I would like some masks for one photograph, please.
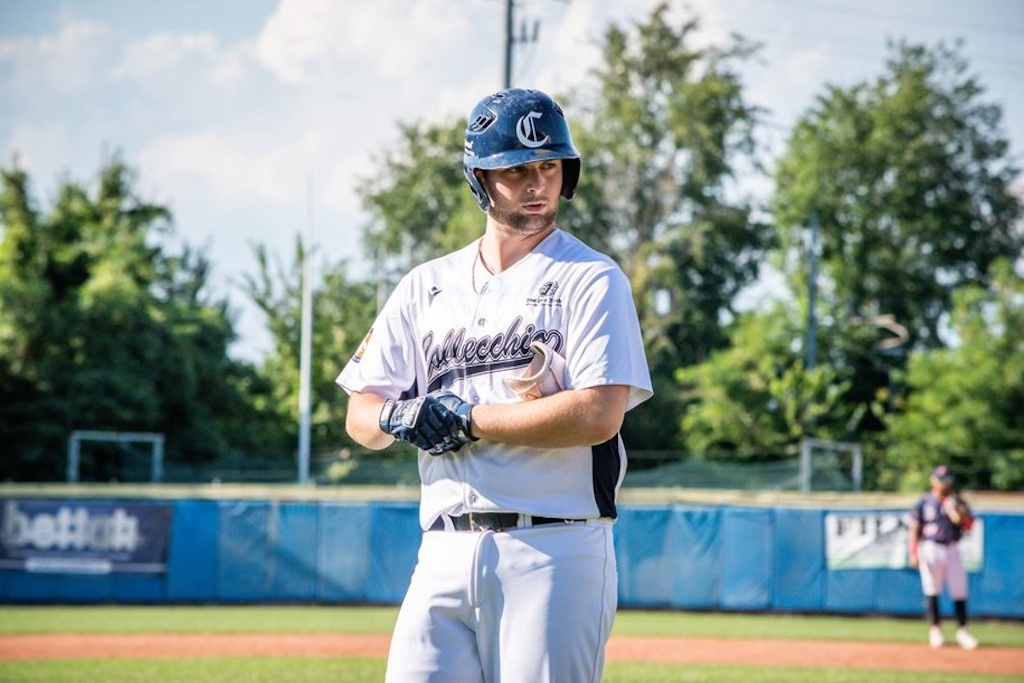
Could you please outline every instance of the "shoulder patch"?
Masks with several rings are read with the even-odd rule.
[[[373,328],[371,328],[364,337],[356,351],[352,359],[356,363],[360,362],[365,352],[366,348],[369,343],[373,333]]]

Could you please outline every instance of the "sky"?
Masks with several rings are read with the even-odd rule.
[[[444,123],[465,115],[479,99],[504,85],[504,0],[0,0],[0,166],[20,165],[28,174],[38,208],[51,207],[58,185],[68,180],[93,187],[98,170],[115,153],[138,174],[136,189],[143,198],[171,208],[178,242],[205,249],[213,264],[213,291],[231,299],[240,336],[231,354],[257,362],[270,348],[264,321],[239,288],[244,275],[257,273],[253,245],[261,244],[290,266],[297,236],[311,237],[320,266],[346,260],[354,277],[369,277],[360,237],[369,220],[354,191],[359,180],[374,174],[383,155],[397,146],[400,123]],[[768,110],[761,138],[769,160],[779,153],[791,127],[828,85],[847,86],[882,76],[889,39],[931,46],[963,39],[962,54],[985,89],[982,99],[1003,107],[1003,127],[1019,165],[1024,166],[1024,1],[1002,0],[695,0],[673,3],[673,17],[700,19],[699,41],[721,45],[734,32],[763,45],[743,71],[746,99]],[[559,94],[587,86],[590,70],[599,62],[598,41],[611,22],[625,28],[647,19],[658,0],[515,0],[516,25],[538,26],[535,41],[515,45],[511,83]],[[752,192],[768,192],[762,180],[750,178]],[[759,290],[769,296],[774,285],[765,280]]]

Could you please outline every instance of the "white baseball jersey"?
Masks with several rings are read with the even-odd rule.
[[[566,358],[565,389],[579,389],[611,384],[629,386],[628,411],[652,395],[651,382],[629,281],[614,261],[557,228],[520,261],[494,277],[477,268],[479,240],[457,251],[414,268],[399,283],[358,350],[336,380],[346,391],[371,392],[387,398],[409,398],[448,389],[469,402],[481,404],[509,403],[522,400],[504,381],[522,374],[531,361],[530,342],[542,341]],[[626,454],[619,436],[601,445],[551,449],[523,447],[483,440],[464,445],[459,451],[439,456],[419,452],[419,471],[422,483],[420,522],[426,530],[441,513],[459,515],[469,511],[504,511],[559,518],[614,518],[616,497],[626,470]]]

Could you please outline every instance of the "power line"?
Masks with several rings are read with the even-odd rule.
[[[753,32],[742,34],[746,37],[760,43],[765,51],[773,49],[781,50],[786,47],[795,48],[820,46],[827,47],[835,58],[858,62],[868,60],[874,61],[886,54],[884,46],[864,41],[831,38],[820,35],[813,36],[797,32],[792,32],[786,36],[775,35],[767,36]],[[1024,80],[1024,64],[1001,61],[992,61],[975,57],[967,57],[972,68],[983,69],[984,73],[1012,80]]]
[[[512,74],[514,58],[514,46],[519,45],[527,45],[536,43],[539,39],[540,25],[540,19],[535,19],[532,25],[525,21],[520,22],[517,36],[516,27],[515,9],[517,4],[516,0],[505,0],[504,80],[503,85],[505,89],[512,87]],[[567,4],[570,0],[558,0]]]
[[[959,32],[969,32],[985,34],[1004,35],[1010,37],[1017,38],[1021,35],[1019,29],[1006,27],[984,26],[979,24],[961,23],[954,24],[935,20],[935,14],[924,15],[885,11],[880,11],[876,9],[865,9],[860,2],[849,4],[841,2],[827,2],[820,0],[811,3],[801,2],[797,0],[759,0],[762,4],[766,1],[775,4],[797,6],[849,16],[862,17],[870,17],[905,22],[916,25],[929,26]],[[1006,2],[1010,9],[1020,7],[1016,3]]]
[[[735,11],[727,22],[731,28],[768,49],[781,49],[785,47],[822,46],[836,52],[837,57],[850,61],[859,59],[874,60],[883,52],[883,44],[849,37],[850,19],[862,19],[878,26],[877,34],[882,37],[890,35],[896,40],[919,28],[941,29],[948,32],[947,39],[962,39],[971,54],[969,58],[971,66],[1014,81],[1024,79],[1024,61],[992,54],[994,40],[1005,44],[1005,37],[1018,38],[1024,29],[1024,6],[1010,1],[1005,2],[1007,17],[1014,19],[1000,26],[963,22],[941,21],[942,14],[936,11],[927,14],[889,11],[874,7],[864,7],[864,3],[820,0],[755,0],[749,4],[761,7],[767,5],[794,8],[783,16],[820,17],[813,33],[792,30],[789,24],[760,21],[755,24],[749,14]],[[607,17],[606,22],[612,22],[611,0],[584,0],[599,14]],[[843,35],[829,35],[826,29],[833,26],[842,31]],[[697,17],[703,22],[706,18],[698,12]]]

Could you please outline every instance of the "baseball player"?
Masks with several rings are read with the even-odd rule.
[[[393,682],[600,682],[605,649],[617,604],[617,574],[612,535],[617,495],[626,470],[626,456],[619,433],[626,412],[653,395],[630,283],[615,262],[555,226],[561,197],[572,199],[582,167],[562,110],[552,98],[537,90],[507,89],[484,98],[470,112],[465,136],[464,175],[486,218],[484,236],[457,251],[414,268],[398,284],[355,355],[336,379],[349,395],[346,429],[358,443],[379,450],[399,439],[418,445],[421,483],[420,522],[424,531],[416,566],[393,633],[386,680]]]
[[[942,465],[935,468],[930,478],[930,491],[920,498],[912,508],[909,543],[910,566],[918,567],[926,603],[926,616],[930,623],[929,644],[936,649],[944,645],[944,637],[940,624],[939,597],[945,584],[954,602],[957,623],[956,640],[963,649],[975,649],[979,644],[967,629],[967,578],[958,544],[964,532],[969,531],[973,523],[973,515],[968,505],[952,491],[953,475],[948,466]]]

